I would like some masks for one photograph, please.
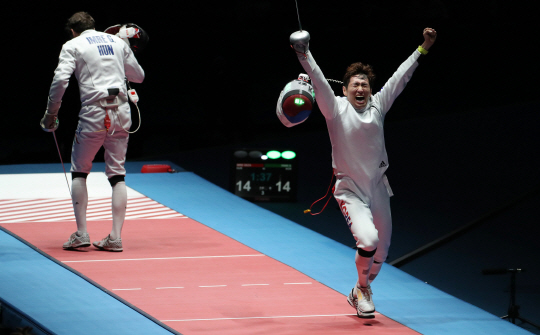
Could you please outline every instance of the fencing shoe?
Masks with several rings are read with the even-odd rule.
[[[117,238],[116,240],[111,240],[110,238],[110,234],[99,242],[93,242],[93,245],[97,248],[103,250],[110,251],[119,252],[123,251],[122,242],[121,238]]]
[[[63,244],[63,248],[66,249],[73,249],[82,247],[86,247],[90,246],[90,241],[89,234],[85,233],[81,236],[77,235],[77,231],[70,236],[70,237],[68,241]]]
[[[363,288],[364,287],[357,288],[353,288],[349,294],[347,301],[352,307],[356,308],[358,317],[363,318],[374,318],[375,307],[372,298],[372,292],[370,286]]]

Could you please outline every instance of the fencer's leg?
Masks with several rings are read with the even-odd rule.
[[[358,278],[357,287],[367,287],[369,283],[369,273],[378,244],[379,240],[378,236],[378,232],[373,222],[373,216],[367,203],[362,200],[359,196],[347,189],[340,189],[340,184],[334,195],[338,203],[348,225],[355,240],[358,251],[355,255],[355,261],[358,274]]]
[[[72,198],[77,225],[79,232],[87,232],[86,218],[86,214],[88,202],[88,195],[86,185],[86,179],[92,167],[92,162],[95,156],[102,144],[106,134],[99,132],[88,132],[90,133],[81,132],[80,124],[75,134],[72,146],[71,162],[72,184]],[[89,107],[82,107],[84,109]]]
[[[63,244],[63,249],[73,249],[90,246],[90,239],[87,232],[86,217],[86,213],[88,202],[88,197],[86,185],[86,179],[87,173],[72,172],[72,201],[77,227],[77,231],[71,235],[67,242]]]
[[[127,202],[127,191],[123,175],[116,175],[109,178],[112,189],[112,202],[111,202],[113,222],[111,231],[109,235],[100,241],[93,242],[93,245],[97,248],[103,250],[117,252],[122,252],[123,250],[121,235],[121,232],[125,217]]]
[[[128,133],[118,130],[112,135],[107,135],[103,145],[105,149],[104,155],[106,166],[106,173],[112,188],[112,207],[113,223],[111,233],[108,237],[113,248],[109,250],[106,243],[104,249],[112,251],[119,251],[123,250],[121,244],[121,232],[125,217],[127,202],[127,192],[125,182],[125,176],[126,172],[124,167],[126,156],[129,137]],[[129,104],[127,102],[119,107],[119,112],[129,115]]]
[[[373,263],[373,256],[377,250],[368,251],[358,248],[357,252],[355,255],[355,262],[358,274],[357,287],[367,287],[370,282],[369,277]]]
[[[378,262],[374,260],[370,270],[369,276],[368,281],[369,279],[369,283],[373,282],[379,273],[384,262]]]
[[[74,210],[74,214],[76,219],[77,229],[77,234],[81,236],[87,233],[87,226],[86,215],[88,203],[88,195],[86,181],[87,174],[78,172],[72,172],[72,202]]]
[[[358,248],[355,258],[355,261],[358,273],[358,280],[356,285],[353,289],[348,299],[349,304],[353,305],[356,304],[357,314],[359,318],[374,318],[375,306],[372,299],[372,293],[368,278],[373,261],[373,256],[377,250],[368,251]],[[351,299],[353,303],[351,304]]]
[[[109,179],[112,187],[112,214],[113,220],[112,229],[110,235],[110,240],[115,240],[121,237],[121,232],[125,218],[126,211],[127,205],[127,192],[126,185],[124,180],[124,176],[114,176]]]
[[[392,227],[392,222],[390,206],[390,197],[385,185],[381,182],[377,188],[372,203],[371,209],[374,224],[378,232],[379,241],[377,245],[377,250],[374,256],[374,261],[370,271],[369,282],[372,283],[379,273],[384,262],[387,258],[389,248],[391,243]]]
[[[368,279],[371,267],[373,263],[373,257],[377,250],[378,238],[378,233],[373,223],[373,218],[369,206],[354,193],[346,189],[341,189],[337,186],[334,195],[341,209],[347,223],[355,239],[358,250],[355,254],[355,264],[357,269],[358,277],[357,282],[351,291],[347,299],[350,305],[356,308],[357,314],[360,318],[374,318],[375,307],[372,298],[372,294]]]

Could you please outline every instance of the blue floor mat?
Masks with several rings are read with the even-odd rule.
[[[128,186],[143,194],[248,246],[288,265],[345,295],[356,282],[356,271],[354,267],[354,250],[242,199],[189,172],[145,174],[139,173],[144,162],[127,163],[128,175],[126,179]],[[130,326],[135,324],[133,317],[145,326],[158,328],[151,331],[144,330],[145,334],[171,333],[126,304],[112,297],[87,281],[5,233],[0,231],[0,296],[37,320],[46,320],[65,333],[74,334],[72,327],[82,320],[95,328],[85,328],[85,333],[89,333],[88,329],[103,329],[128,318]],[[423,334],[531,334],[526,331],[478,308],[451,296],[385,263],[381,273],[373,285],[375,301],[379,312]],[[0,173],[17,173],[58,172],[59,164],[44,165],[24,165],[0,166]],[[84,293],[86,302],[90,294],[92,302],[73,306],[73,292]],[[104,300],[112,306],[110,312],[101,311]],[[136,334],[145,328],[138,324],[131,333]],[[95,164],[94,171],[102,171],[103,165]],[[118,333],[126,333],[126,328],[120,326]],[[173,166],[178,171],[184,170]]]

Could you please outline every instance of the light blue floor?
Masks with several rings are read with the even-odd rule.
[[[4,231],[0,229],[0,298],[38,322],[47,333],[58,334],[169,334],[173,333],[123,302],[108,294],[98,287],[32,248]]]
[[[356,271],[354,267],[354,250],[317,233],[241,199],[190,172],[149,174],[138,173],[143,163],[129,163],[126,181],[129,187],[230,237],[294,268],[345,295],[356,281]],[[373,285],[375,303],[379,312],[423,334],[531,334],[526,331],[478,308],[440,291],[387,264]],[[12,248],[22,251],[11,258],[1,254],[0,269],[9,268],[8,272],[0,271],[0,296],[13,304],[21,300],[20,309],[32,316],[37,315],[39,321],[50,317],[45,314],[52,302],[38,293],[46,289],[53,292],[44,292],[45,297],[58,296],[62,300],[83,289],[99,296],[101,291],[64,268],[3,233],[0,233],[0,254]],[[39,273],[46,272],[43,278],[58,278],[47,273],[59,272],[63,278],[55,282],[74,283],[75,287],[63,285],[33,287],[40,284],[28,276],[19,276],[17,270],[27,274],[26,269],[19,269],[27,257],[51,264],[33,269]],[[60,167],[58,163],[55,167],[50,165],[0,166],[0,173],[23,173],[52,172]],[[92,321],[104,328],[110,320],[106,315],[93,314],[94,308],[92,303],[83,313],[92,314]],[[32,294],[23,295],[10,293],[9,287],[22,286],[18,277],[22,277]],[[57,310],[50,310],[56,315],[65,315],[67,320],[76,317]],[[61,300],[56,305],[65,305],[67,301]],[[28,299],[40,306],[30,306]],[[94,169],[100,171],[99,163]]]

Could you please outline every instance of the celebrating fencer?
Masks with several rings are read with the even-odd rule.
[[[291,45],[297,54],[299,61],[311,80],[320,111],[325,117],[332,147],[332,164],[336,180],[334,195],[356,242],[357,250],[355,257],[358,279],[347,299],[350,305],[356,308],[358,317],[365,318],[373,318],[375,310],[370,283],[375,279],[387,257],[392,230],[390,206],[390,197],[393,195],[385,173],[389,165],[385,144],[383,126],[385,116],[394,101],[405,87],[418,65],[419,58],[427,55],[437,36],[436,30],[427,27],[423,31],[424,42],[400,66],[379,92],[372,96],[372,87],[375,76],[370,65],[355,62],[348,67],[344,76],[342,89],[344,97],[336,97],[309,49],[309,34],[305,31],[297,31],[290,36]],[[298,119],[298,108],[293,108],[286,105],[283,98],[287,93],[282,91],[277,108],[277,114],[282,123],[289,127],[296,125],[304,121],[309,113]]]
[[[140,84],[144,78],[144,72],[136,59],[127,39],[110,34],[96,31],[94,19],[87,12],[77,12],[67,21],[66,28],[72,39],[64,44],[60,53],[58,65],[50,88],[47,109],[40,124],[44,131],[55,131],[58,126],[58,114],[64,93],[69,83],[69,79],[74,72],[79,85],[81,104],[79,119],[72,146],[71,164],[72,186],[72,201],[78,230],[70,236],[68,241],[63,244],[63,248],[70,249],[90,246],[90,239],[87,229],[86,214],[88,202],[86,179],[91,170],[94,157],[102,145],[105,150],[106,175],[112,188],[112,229],[109,235],[100,241],[92,243],[99,249],[111,251],[123,251],[121,233],[126,211],[127,195],[125,180],[126,171],[124,167],[131,123],[131,116],[125,79]],[[137,31],[138,38],[142,32]]]

